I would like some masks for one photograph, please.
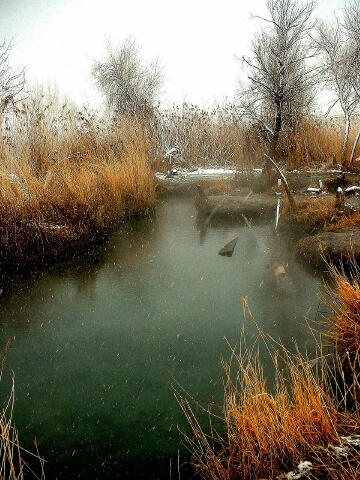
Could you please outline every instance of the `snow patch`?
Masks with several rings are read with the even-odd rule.
[[[354,435],[352,436],[342,436],[341,439],[342,440],[346,443],[352,446],[356,447],[360,447],[360,435]]]
[[[231,175],[236,173],[236,169],[216,168],[197,168],[196,170],[178,169],[176,171],[176,175],[177,177],[181,176],[182,178],[186,177],[207,176],[214,176]],[[168,174],[160,173],[162,172],[157,172],[155,175],[157,179],[163,180],[167,178],[173,178],[168,176]]]
[[[344,456],[344,457],[350,454],[352,449],[356,448],[360,448],[360,435],[353,435],[351,436],[341,436],[340,438],[342,442],[343,443],[339,446],[335,446],[331,444],[330,443],[330,448],[335,452],[337,456]]]
[[[233,169],[217,168],[198,168],[197,170],[193,171],[187,171],[185,170],[180,173],[183,175],[193,176],[196,175],[216,175],[233,174],[237,171]]]
[[[350,187],[349,187],[345,189],[345,193],[359,193],[360,191],[360,186],[352,186]]]
[[[304,475],[308,473],[311,470],[312,466],[312,462],[308,461],[301,461],[298,465],[296,469],[296,471],[292,471],[287,473],[284,473],[276,477],[277,479],[278,480],[299,480],[304,477]]]

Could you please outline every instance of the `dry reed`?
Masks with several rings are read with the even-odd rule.
[[[269,149],[269,139],[260,125],[250,124],[241,115],[237,106],[232,104],[220,105],[208,110],[201,109],[195,105],[184,104],[180,106],[175,106],[164,111],[158,116],[156,132],[158,149],[159,154],[176,145],[183,154],[178,161],[178,166],[188,168],[200,166],[204,167],[217,165],[236,167],[240,169],[247,169],[263,166],[263,153]],[[350,132],[348,146],[343,160],[341,151],[344,127],[344,121],[340,118],[325,119],[319,116],[310,116],[295,123],[293,130],[283,131],[280,137],[277,156],[277,160],[288,169],[331,168],[348,167],[352,147],[359,127],[358,122],[354,121]],[[355,159],[360,153],[360,144],[355,151]],[[160,163],[157,168],[162,168]]]
[[[270,345],[270,340],[262,335],[265,340],[273,362],[275,377],[272,383],[266,381],[258,350],[253,346],[247,349],[242,340],[239,350],[232,349],[230,362],[224,362],[224,401],[220,410],[210,407],[204,408],[209,417],[209,428],[206,432],[196,416],[191,400],[183,391],[175,393],[191,428],[192,436],[184,435],[193,453],[192,463],[200,478],[212,480],[248,480],[286,478],[302,478],[344,480],[359,478],[360,457],[358,449],[345,446],[348,437],[356,439],[360,431],[360,420],[357,399],[349,388],[344,392],[344,373],[342,363],[336,360],[331,365],[321,351],[313,362],[299,353],[292,354],[282,346]],[[297,466],[305,461],[311,463],[311,470],[304,476],[297,477]],[[351,396],[353,401],[344,401]],[[346,455],[338,454],[347,451]]]
[[[0,257],[2,262],[9,263],[28,262],[44,256],[50,256],[73,249],[102,237],[122,220],[132,215],[144,214],[152,208],[155,198],[153,174],[151,164],[154,154],[154,147],[146,126],[137,120],[125,118],[120,122],[102,125],[86,112],[75,113],[71,110],[65,114],[48,115],[46,108],[30,104],[23,107],[16,117],[7,123],[6,135],[0,142]]]
[[[352,213],[354,214],[343,216],[337,220],[334,224],[328,226],[327,229],[329,231],[335,231],[343,229],[355,228],[359,227],[360,223],[360,214],[356,212]]]
[[[333,313],[330,317],[325,318],[325,322],[327,335],[337,347],[338,351],[342,354],[349,352],[356,355],[360,348],[360,298],[359,269],[356,264],[352,264],[352,272],[347,275],[332,266],[330,267],[331,275],[334,283],[334,287],[327,286],[328,299],[327,304]]]
[[[18,432],[13,421],[13,413],[15,397],[14,382],[14,374],[10,371],[10,378],[7,383],[10,385],[10,390],[3,406],[0,411],[0,478],[3,480],[22,480],[25,478],[35,478],[43,480],[45,478],[44,471],[44,460],[37,454],[33,454],[25,450],[20,446]],[[0,384],[3,388],[5,382],[3,378],[6,366],[5,359],[9,344],[7,344],[3,353],[0,357]],[[25,459],[27,456],[33,466],[36,464],[38,470],[38,474],[32,469]]]
[[[300,203],[295,210],[288,207],[285,208],[282,220],[283,224],[290,224],[293,226],[299,226],[305,232],[312,232],[324,229],[328,225],[335,221],[337,217],[336,200],[335,198],[331,199],[327,198],[311,198]]]

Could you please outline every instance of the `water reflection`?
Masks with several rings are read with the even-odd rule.
[[[26,446],[31,448],[32,438],[37,437],[41,453],[48,459],[48,478],[169,478],[169,459],[176,456],[181,441],[176,425],[187,428],[169,386],[169,372],[202,402],[222,399],[219,360],[221,354],[229,355],[224,336],[233,344],[237,341],[242,325],[242,295],[247,295],[254,315],[264,330],[289,345],[294,337],[302,347],[312,339],[302,325],[304,312],[311,316],[317,305],[317,287],[320,282],[295,262],[289,249],[274,236],[269,226],[259,225],[250,229],[242,223],[210,223],[200,242],[196,211],[191,201],[178,198],[159,203],[155,217],[134,222],[130,230],[124,228],[115,233],[104,246],[91,250],[85,255],[45,272],[38,272],[31,277],[8,279],[8,293],[0,298],[1,317],[0,324],[1,339],[14,339],[7,359],[16,372],[17,397],[16,418]],[[219,249],[238,234],[239,238],[233,258],[219,257]],[[279,283],[274,273],[279,265],[286,265],[288,282]],[[249,340],[257,336],[256,327],[248,322]]]

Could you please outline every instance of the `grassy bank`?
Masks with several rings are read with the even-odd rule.
[[[0,262],[8,264],[29,262],[47,256],[53,256],[72,250],[102,237],[122,221],[134,215],[145,214],[153,207],[155,198],[153,174],[151,166],[154,152],[153,143],[144,124],[133,119],[124,119],[117,124],[101,125],[90,117],[86,118],[83,113],[53,114],[49,117],[43,107],[36,109],[25,106],[9,124],[6,137],[0,143]]]
[[[269,138],[261,125],[249,124],[236,105],[232,104],[218,106],[212,109],[204,110],[195,105],[183,104],[163,111],[157,118],[157,140],[160,153],[175,146],[183,153],[177,164],[181,167],[202,167],[218,165],[243,168],[261,167],[264,162],[264,154],[269,148]],[[288,170],[299,169],[338,168],[340,164],[347,168],[351,154],[352,147],[359,128],[359,120],[354,121],[350,129],[348,145],[344,157],[341,152],[344,127],[344,121],[340,118],[325,118],[320,115],[299,119],[294,125],[293,129],[284,131],[280,136],[277,151],[277,161]],[[354,158],[360,155],[360,145],[356,149]],[[162,168],[161,164],[157,167]]]
[[[360,273],[357,265],[353,264],[352,272],[348,276],[333,267],[331,269],[332,277],[334,281],[334,288],[328,287],[329,298],[332,300],[328,303],[334,315],[325,319],[326,332],[331,341],[336,347],[341,356],[351,355],[353,357],[358,355],[360,347]]]
[[[196,408],[189,397],[181,393],[177,397],[192,430],[192,436],[185,437],[193,453],[192,464],[200,478],[212,480],[246,480],[294,478],[346,480],[360,478],[360,453],[358,443],[360,431],[359,380],[359,276],[349,279],[334,270],[335,290],[331,290],[330,305],[334,314],[326,320],[327,332],[335,349],[335,354],[325,353],[320,345],[316,358],[309,358],[297,352],[293,354],[261,333],[273,362],[275,377],[271,382],[265,378],[262,363],[256,346],[247,347],[243,339],[239,348],[231,351],[230,361],[223,362],[224,374],[224,402],[220,407],[204,406],[209,418],[209,426],[201,425],[196,416]]]
[[[45,478],[44,469],[44,460],[36,453],[31,453],[23,449],[20,445],[18,432],[13,420],[13,413],[15,397],[14,378],[14,374],[7,366],[5,362],[9,343],[7,343],[4,350],[0,356],[0,376],[1,398],[4,402],[1,407],[0,412],[0,478],[6,480],[22,480],[25,478],[36,478],[40,480]],[[28,462],[31,459],[32,467],[36,466],[36,472],[28,466]],[[37,459],[35,463],[32,460]]]

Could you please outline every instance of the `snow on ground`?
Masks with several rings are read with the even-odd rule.
[[[312,463],[309,461],[301,461],[298,465],[296,470],[286,473],[284,473],[278,476],[277,477],[278,480],[299,480],[303,478],[310,471],[312,467]]]
[[[175,175],[170,178],[174,179],[181,178],[201,176],[204,177],[211,177],[231,175],[235,174],[238,170],[226,168],[218,167],[211,167],[209,168],[200,168],[188,170],[186,169],[173,169]],[[155,174],[158,179],[163,180],[168,178],[167,174],[159,172]],[[262,169],[254,169],[254,171],[261,170]]]
[[[193,171],[184,171],[184,175],[192,176],[197,175],[216,175],[233,174],[237,171],[233,169],[217,168],[198,168],[197,170]]]

